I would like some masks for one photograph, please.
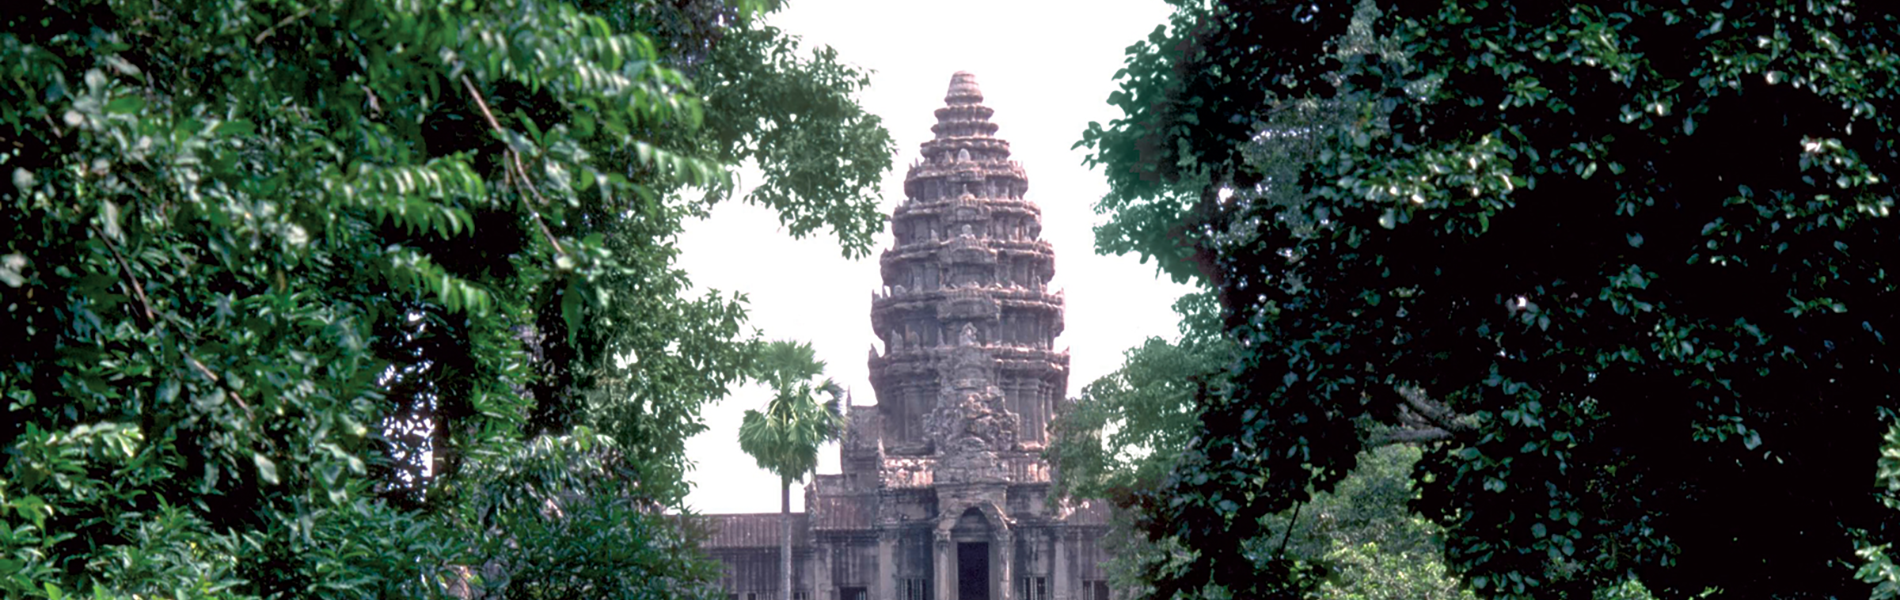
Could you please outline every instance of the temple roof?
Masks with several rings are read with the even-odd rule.
[[[863,530],[871,528],[875,511],[876,496],[856,495],[833,496],[813,494],[808,502],[814,505],[810,514],[815,514],[816,518],[812,524],[813,528],[819,530]]]
[[[953,105],[962,105],[981,104],[983,96],[973,74],[965,71],[959,71],[954,74],[949,89],[945,98],[946,104]]]
[[[709,537],[702,547],[706,549],[777,548],[781,538],[780,513],[751,513],[747,514],[712,514],[699,516],[699,521],[709,530]],[[793,546],[805,546],[809,539],[809,519],[806,513],[791,513],[793,521]]]
[[[988,121],[994,111],[982,104],[984,98],[973,74],[966,72],[957,72],[952,79],[945,97],[946,106],[935,111],[939,122],[931,128],[938,140],[950,138],[991,138],[999,127]]]

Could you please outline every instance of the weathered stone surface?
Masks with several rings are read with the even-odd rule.
[[[996,600],[1104,600],[1101,537],[1106,531],[1106,512],[1047,502],[1050,464],[1041,457],[1054,413],[1065,401],[1070,356],[1053,348],[1064,324],[1063,294],[1045,289],[1054,272],[1054,249],[1039,237],[1041,210],[1023,197],[1029,185],[1023,166],[1009,160],[1009,143],[993,137],[998,128],[972,74],[955,74],[933,133],[905,178],[905,199],[893,213],[894,246],[881,254],[882,288],[872,293],[872,330],[881,342],[867,357],[878,404],[853,409],[840,451],[842,474],[818,476],[808,488],[795,560],[794,586],[811,600],[956,600],[960,570],[982,567],[990,584],[976,596]],[[728,565],[722,584],[736,599],[776,599],[777,549],[747,542],[750,536],[716,535],[711,551]],[[714,527],[727,520],[740,527],[750,526],[755,515],[711,515]]]

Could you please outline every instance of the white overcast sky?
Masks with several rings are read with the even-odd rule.
[[[767,21],[804,41],[804,49],[831,45],[843,60],[873,71],[870,87],[858,96],[867,110],[881,117],[898,144],[895,167],[883,181],[882,210],[887,215],[902,198],[904,169],[917,158],[955,71],[974,73],[997,124],[1030,178],[1028,197],[1043,208],[1044,235],[1056,250],[1056,275],[1050,287],[1066,290],[1066,331],[1056,342],[1072,354],[1069,396],[1120,365],[1124,351],[1151,336],[1175,337],[1177,321],[1169,306],[1189,288],[1169,282],[1132,256],[1106,257],[1094,253],[1092,228],[1100,219],[1091,209],[1107,190],[1101,173],[1082,167],[1083,150],[1070,150],[1089,121],[1111,121],[1119,113],[1106,103],[1126,49],[1165,21],[1170,9],[1162,0],[1124,1],[980,0],[929,2],[882,0],[797,0]],[[722,204],[707,221],[689,223],[681,241],[683,266],[699,288],[748,294],[750,323],[768,338],[811,341],[833,377],[853,391],[856,405],[872,405],[876,399],[868,378],[867,352],[875,341],[869,315],[871,292],[881,285],[876,255],[892,243],[888,231],[879,234],[871,257],[845,261],[834,238],[822,235],[794,241],[770,211],[735,202]],[[750,384],[704,410],[710,430],[689,440],[686,452],[698,467],[689,475],[695,486],[687,504],[704,513],[778,512],[778,481],[737,448],[737,430],[744,410],[763,406],[770,392]],[[822,450],[820,473],[838,472],[836,445]],[[793,511],[802,511],[802,492],[794,490]]]

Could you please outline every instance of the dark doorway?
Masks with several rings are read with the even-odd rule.
[[[989,600],[989,553],[988,542],[958,543],[957,569],[958,573],[958,600]]]

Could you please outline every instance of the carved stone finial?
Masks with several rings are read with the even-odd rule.
[[[973,74],[968,72],[960,71],[954,74],[945,99],[948,104],[974,104],[981,103],[984,98]]]

